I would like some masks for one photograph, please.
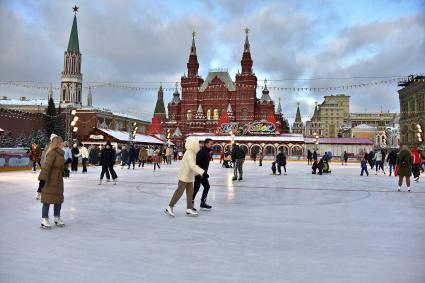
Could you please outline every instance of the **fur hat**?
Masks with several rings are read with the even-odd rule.
[[[54,134],[53,132],[50,137],[50,141],[52,141],[54,137],[58,137],[58,135]]]

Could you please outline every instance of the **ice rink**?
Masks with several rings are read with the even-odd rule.
[[[282,282],[425,283],[425,177],[420,184],[412,182],[412,193],[397,193],[396,178],[383,175],[360,177],[360,165],[354,164],[343,167],[336,163],[331,164],[332,174],[320,176],[311,174],[310,167],[303,163],[289,162],[287,176],[270,176],[270,162],[261,167],[251,162],[245,162],[244,180],[231,182],[233,169],[222,169],[216,160],[210,166],[211,189],[208,201],[213,207],[212,211],[201,211],[198,218],[185,217],[185,194],[175,208],[176,218],[171,218],[163,213],[176,186],[178,163],[171,166],[164,165],[154,173],[152,165],[134,170],[116,168],[119,178],[117,187],[109,183],[98,187],[99,168],[89,168],[89,174],[73,174],[65,182],[65,202],[61,213],[67,227],[40,230],[41,204],[35,198],[38,175],[27,171],[0,173],[1,250],[0,255],[0,282],[259,282]],[[199,207],[200,193],[195,206]]]

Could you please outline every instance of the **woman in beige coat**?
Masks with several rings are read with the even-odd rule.
[[[41,228],[50,228],[49,217],[49,212],[50,204],[54,204],[54,221],[57,226],[65,226],[60,216],[61,206],[64,200],[64,186],[63,177],[65,160],[64,159],[64,151],[60,148],[62,144],[62,138],[57,136],[53,138],[47,151],[45,161],[39,176],[40,184],[42,186],[41,201],[43,203],[42,210],[42,219]]]
[[[192,199],[194,187],[193,183],[196,175],[200,175],[204,178],[209,178],[208,174],[201,168],[196,164],[196,155],[200,149],[199,143],[198,139],[192,138],[187,138],[185,145],[186,151],[184,155],[182,160],[178,177],[178,186],[168,206],[165,211],[165,213],[173,217],[175,216],[173,210],[175,204],[176,204],[186,190],[187,206],[186,214],[189,216],[198,216],[197,212],[193,208],[193,204]]]

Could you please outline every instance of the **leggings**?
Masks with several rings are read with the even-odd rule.
[[[38,164],[41,169],[41,164],[39,160],[37,161],[33,161],[33,171],[36,171],[36,165]]]
[[[406,183],[407,187],[410,187],[410,176],[403,176],[399,175],[399,180],[398,184],[400,188],[401,187],[403,183],[403,178],[407,179],[406,180]]]

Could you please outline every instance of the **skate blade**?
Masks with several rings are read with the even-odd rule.
[[[56,224],[56,223],[54,224],[58,227],[64,227],[66,225],[64,224]]]
[[[201,211],[211,211],[212,208],[200,208]]]
[[[190,214],[186,213],[186,216],[191,217],[198,217],[198,214],[194,215],[195,214]]]
[[[175,215],[173,215],[166,210],[165,213],[167,215],[171,217],[175,217]]]
[[[41,224],[40,228],[46,230],[52,229],[51,228],[51,226],[49,227],[42,225]]]

